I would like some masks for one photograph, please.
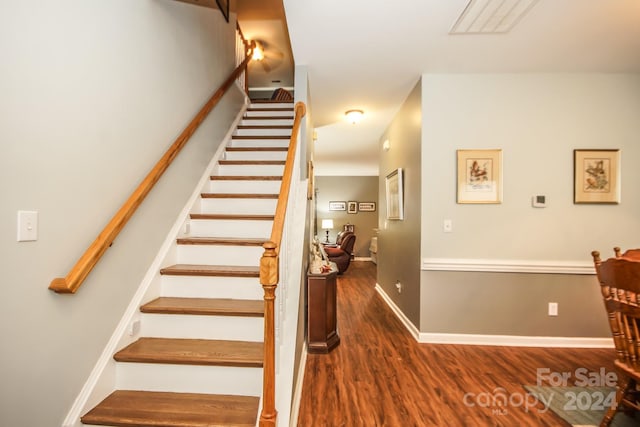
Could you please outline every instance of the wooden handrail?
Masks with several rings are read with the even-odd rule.
[[[280,190],[270,240],[263,245],[265,251],[260,260],[260,282],[264,290],[264,352],[263,375],[263,403],[259,423],[260,427],[276,427],[277,413],[275,406],[275,293],[279,279],[279,251],[281,243],[291,183],[299,131],[302,119],[306,112],[305,103],[298,102],[295,107],[295,116]]]
[[[201,124],[238,77],[246,68],[251,56],[253,45],[249,49],[243,62],[238,66],[201,109],[131,195],[77,262],[65,278],[55,278],[48,288],[58,293],[75,293],[134,213],[150,191]]]

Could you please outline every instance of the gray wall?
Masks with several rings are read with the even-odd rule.
[[[640,146],[637,140],[640,133],[640,76],[619,74],[529,74],[436,75],[424,74],[423,79],[423,134],[422,236],[421,251],[424,258],[511,260],[590,263],[590,250],[598,249],[609,257],[612,246],[637,247],[640,233],[640,170],[634,165],[640,157]],[[430,332],[551,336],[602,337],[609,334],[595,276],[422,271],[421,332]],[[573,205],[573,150],[579,148],[621,148],[622,198],[619,205]],[[456,203],[456,149],[499,148],[503,150],[504,194],[503,203],[494,205],[465,205]],[[537,194],[547,195],[548,208],[532,209],[530,198]],[[559,317],[547,316],[548,302],[559,302]],[[443,219],[453,219],[453,233],[443,233]]]
[[[316,211],[317,237],[321,241],[325,241],[326,231],[321,228],[322,219],[333,219],[335,228],[329,232],[330,242],[335,242],[336,237],[343,225],[348,223],[353,224],[356,237],[354,252],[355,257],[370,257],[369,249],[371,241],[371,237],[375,235],[375,230],[378,226],[378,218],[380,210],[378,203],[378,176],[317,176],[315,182],[315,186],[317,190]],[[376,202],[376,212],[359,212],[355,214],[350,214],[345,211],[329,211],[329,201],[337,201]]]
[[[413,324],[418,326],[420,321],[420,247],[421,201],[421,82],[418,82],[403,104],[401,108],[380,140],[379,217],[378,260],[378,283]],[[404,176],[404,220],[386,220],[385,177],[397,168],[403,168]],[[390,148],[387,152],[381,146],[385,140],[389,140]],[[396,280],[402,283],[402,292],[398,293],[395,286]]]
[[[60,426],[161,245],[243,102],[242,93],[234,87],[174,162],[76,295],[58,295],[46,289],[53,278],[63,277],[207,99],[234,69],[234,20],[227,24],[218,11],[168,0],[83,2],[65,0],[39,3],[2,2],[0,6],[0,53],[3,62],[0,81],[0,128],[3,149],[0,158],[0,258],[3,264],[4,284],[0,321],[3,349],[0,353],[0,374],[5,385],[0,389],[0,426]],[[16,213],[19,209],[39,211],[39,239],[35,242],[16,243]]]

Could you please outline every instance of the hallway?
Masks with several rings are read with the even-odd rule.
[[[407,427],[412,426],[480,427],[489,426],[559,426],[567,424],[550,411],[544,411],[541,405],[527,409],[524,405],[503,407],[479,407],[474,399],[484,393],[493,397],[500,387],[507,396],[524,396],[524,385],[535,385],[537,370],[547,368],[551,372],[574,372],[578,368],[585,368],[590,372],[596,372],[603,368],[608,372],[613,370],[614,349],[572,349],[418,344],[375,291],[376,265],[369,262],[352,262],[348,271],[338,278],[338,328],[341,344],[329,354],[308,354],[298,422],[299,427],[342,426],[348,427],[371,426]]]

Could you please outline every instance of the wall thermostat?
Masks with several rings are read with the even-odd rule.
[[[542,195],[537,195],[532,197],[532,206],[538,208],[542,208],[546,207],[546,196]]]

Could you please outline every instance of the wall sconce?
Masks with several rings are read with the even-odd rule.
[[[345,112],[346,119],[351,123],[353,124],[357,124],[362,118],[364,114],[363,110],[354,109],[353,110],[349,110]]]
[[[252,56],[252,60],[260,61],[265,58],[264,57],[264,50],[261,44],[257,42],[256,41]]]

